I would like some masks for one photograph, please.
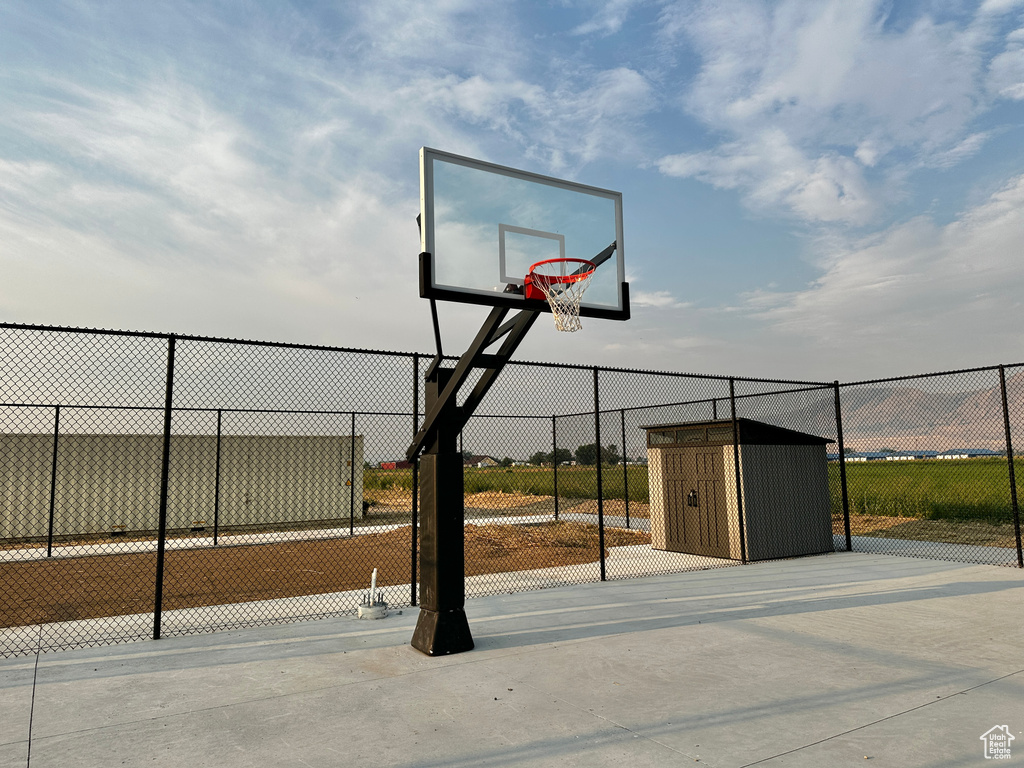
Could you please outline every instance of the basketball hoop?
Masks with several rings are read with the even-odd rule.
[[[559,258],[537,262],[531,266],[524,282],[526,299],[544,299],[549,303],[555,322],[557,331],[574,332],[581,329],[580,314],[580,301],[596,269],[594,262],[576,258]]]

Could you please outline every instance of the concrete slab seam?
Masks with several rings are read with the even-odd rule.
[[[956,696],[962,695],[978,689],[1023,673],[1024,668],[993,679],[924,703],[870,722],[801,746],[740,766],[740,768],[747,768],[757,765],[804,750],[873,726],[931,706],[945,701]]]
[[[546,697],[551,697],[555,700],[582,713],[593,717],[631,734],[636,738],[641,738],[658,746],[697,762],[704,762],[697,756],[689,754],[637,731],[612,719],[599,714],[590,709],[584,709],[570,701],[524,681],[520,679],[519,684],[532,689],[539,694]]]
[[[29,768],[31,763],[32,731],[36,693],[38,681],[39,661],[41,655],[42,637],[42,628],[40,625],[37,641],[37,645],[32,683],[32,692],[30,700],[29,723],[28,721],[26,755],[26,768]]]

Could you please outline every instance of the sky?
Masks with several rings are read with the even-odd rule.
[[[424,146],[622,192],[630,321],[584,319],[582,332],[562,335],[543,315],[516,355],[525,359],[797,379],[850,380],[1024,361],[1020,321],[1024,291],[1024,0],[793,1],[431,2],[167,2],[7,0],[0,6],[0,321],[146,330],[420,352],[434,349],[428,302],[418,297],[419,147]],[[439,308],[446,353],[461,353],[484,318],[486,308],[446,303]]]

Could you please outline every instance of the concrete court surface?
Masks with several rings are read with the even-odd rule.
[[[416,609],[376,622],[346,618],[142,642],[0,660],[0,766],[391,766],[432,768],[482,766],[847,766],[964,766],[1024,763],[1024,573],[1016,569],[854,553],[837,554],[473,599],[466,604],[477,647],[472,652],[441,658],[424,657],[409,646]],[[1000,724],[1016,736],[1010,760],[986,761],[980,736]]]

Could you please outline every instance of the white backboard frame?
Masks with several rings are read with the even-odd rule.
[[[505,187],[530,194],[535,184],[538,198],[569,201],[568,212],[576,205],[580,211],[599,218],[603,246],[615,243],[611,257],[599,266],[597,275],[605,279],[599,290],[587,289],[594,299],[588,302],[586,294],[580,306],[580,315],[624,320],[629,318],[628,285],[625,280],[621,193],[511,168],[429,148],[420,149],[421,250],[427,256],[421,275],[421,295],[428,298],[487,305],[539,309],[546,312],[546,303],[525,299],[520,291],[527,267],[509,262],[505,241],[509,234],[540,238],[538,248],[551,249],[558,244],[557,258],[592,258],[603,249],[589,242],[587,252],[579,252],[581,239],[555,227],[539,228],[508,221],[500,214],[493,220],[482,220],[479,252],[460,253],[459,258],[480,260],[481,267],[471,275],[478,283],[471,285],[459,280],[464,273],[445,267],[446,252],[438,253],[435,188],[435,164],[444,163],[443,172],[457,172],[478,183],[485,193],[489,188],[488,174],[494,175],[493,188]],[[461,223],[459,210],[440,215],[443,230],[452,233],[451,220]],[[556,257],[553,252],[536,260]],[[486,274],[487,283],[479,279]]]

